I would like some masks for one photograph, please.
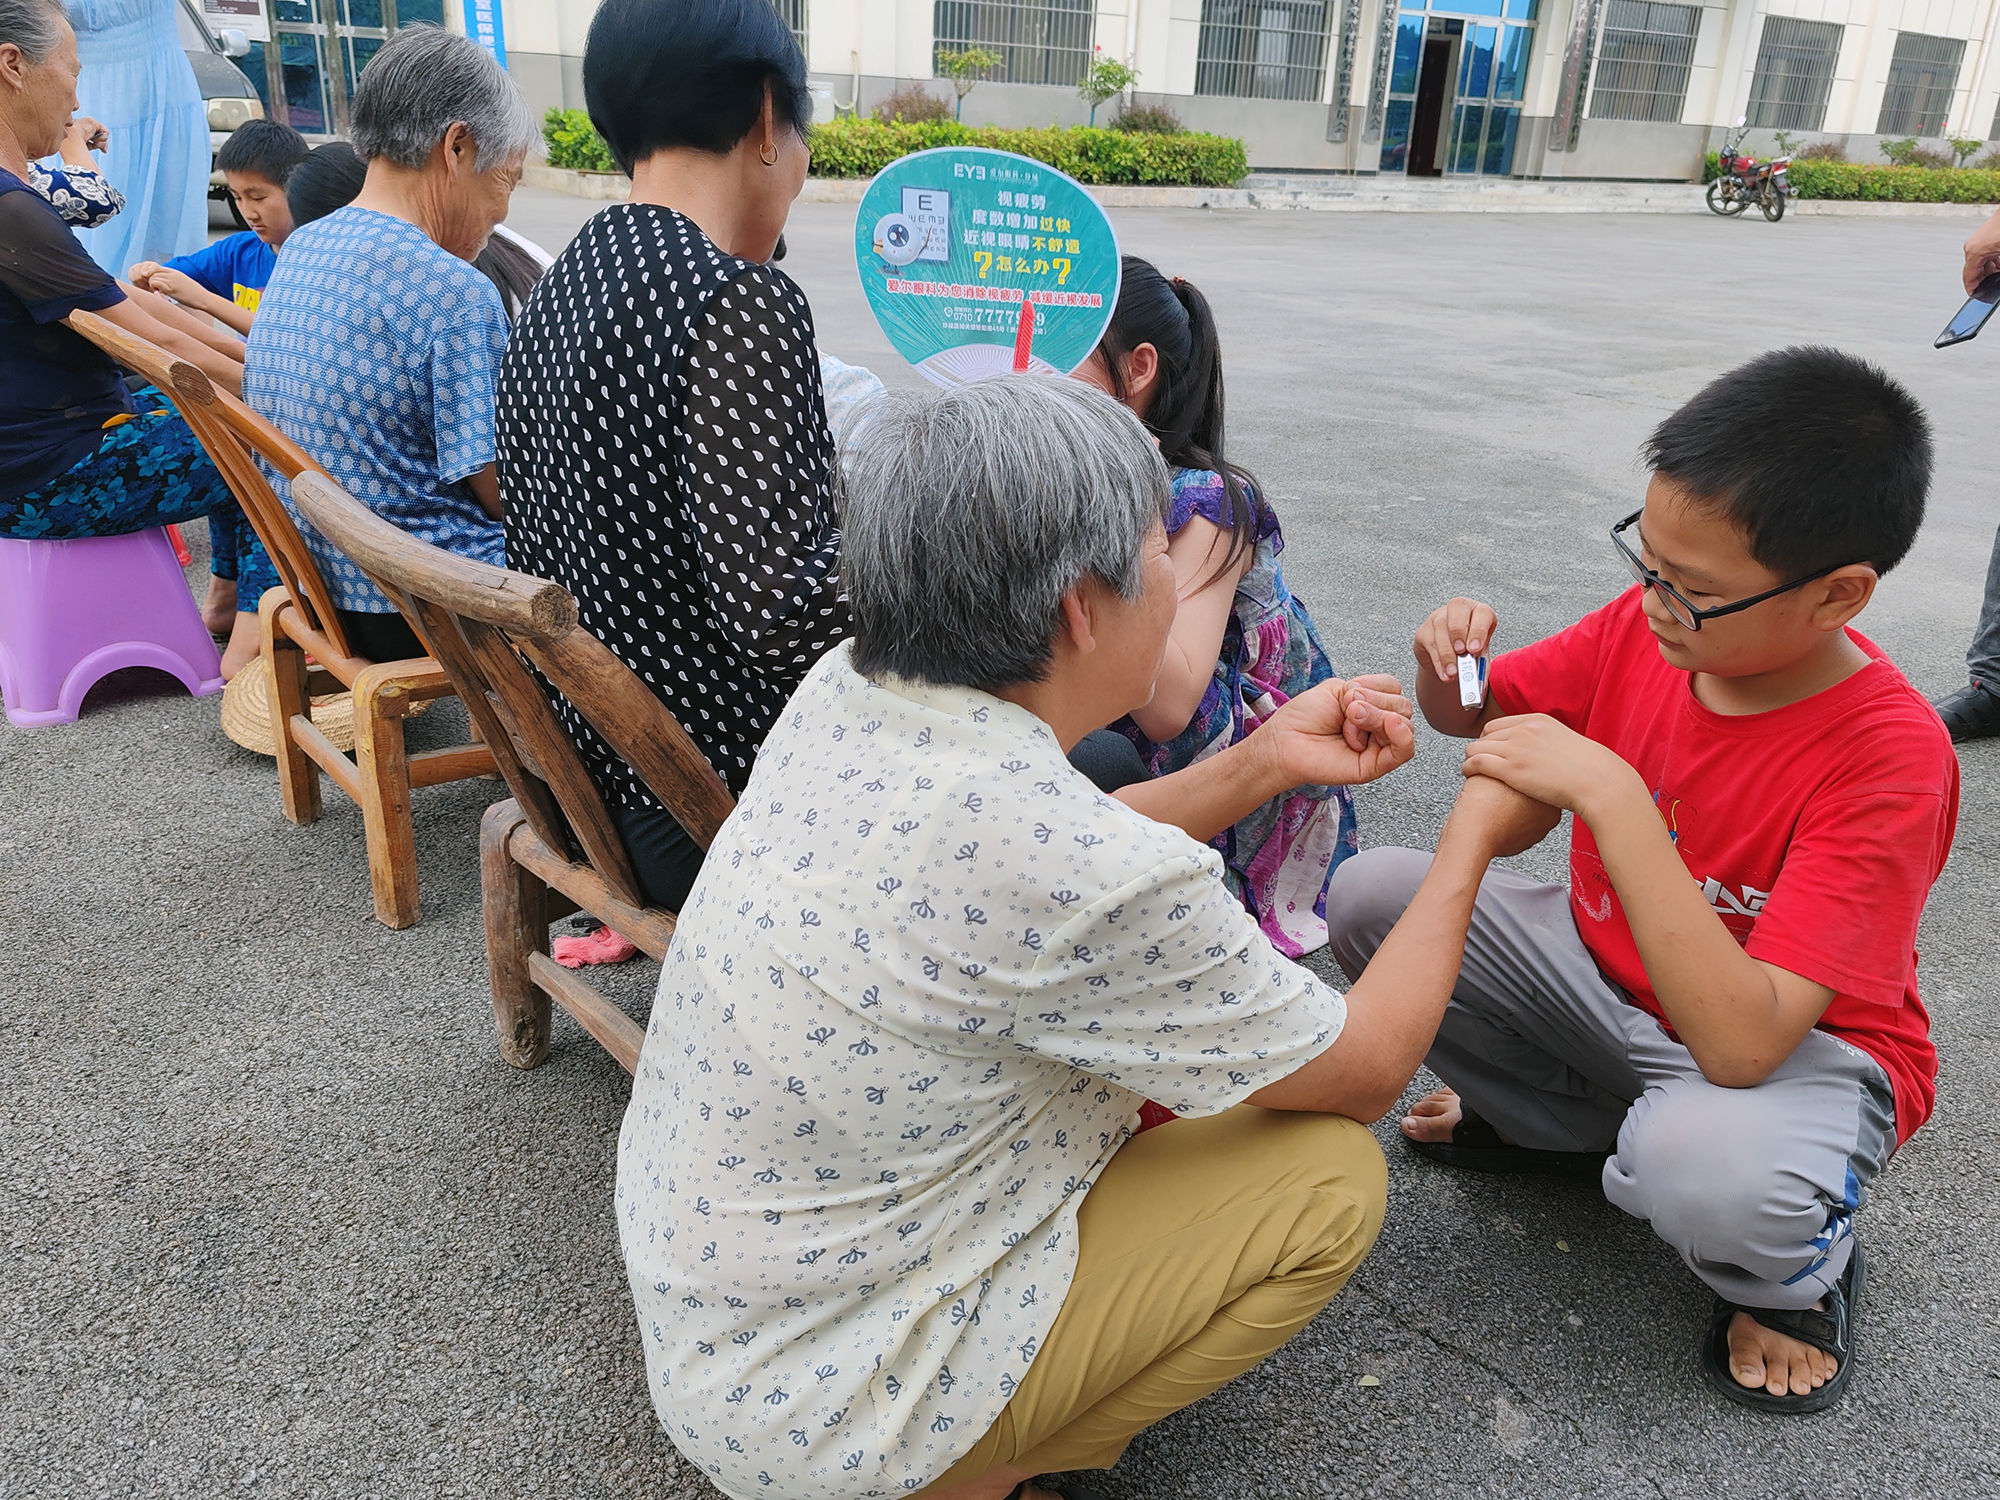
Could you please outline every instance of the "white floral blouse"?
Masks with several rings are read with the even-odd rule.
[[[1186,1117],[1215,1114],[1301,1066],[1333,1041],[1346,1019],[1343,997],[1277,954],[1223,882],[1215,851],[1104,796],[1070,767],[1048,726],[1026,710],[976,690],[876,684],[854,673],[844,643],[819,661],[783,711],[689,898],[664,968],[621,1140],[616,1207],[656,1406],[672,1440],[729,1495],[855,1500],[919,1490],[979,1439],[1016,1389],[1060,1309],[1076,1263],[1076,1207],[1150,1098]]]

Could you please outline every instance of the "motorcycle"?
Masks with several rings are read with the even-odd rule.
[[[1705,197],[1708,208],[1720,216],[1739,216],[1755,203],[1767,221],[1776,222],[1783,217],[1787,199],[1796,194],[1788,179],[1789,155],[1763,161],[1741,154],[1741,144],[1747,132],[1744,119],[1740,116],[1733,131],[1725,136],[1719,152],[1721,175],[1708,185]]]

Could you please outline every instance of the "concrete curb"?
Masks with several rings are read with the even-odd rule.
[[[576,197],[601,201],[624,201],[630,192],[630,180],[622,173],[585,172],[530,163],[524,167],[521,182],[523,186],[562,193]]]
[[[1706,213],[1701,187],[1691,184],[1567,183],[1501,179],[1413,183],[1393,178],[1259,179],[1255,173],[1240,187],[1098,186],[1087,189],[1106,208],[1164,208],[1314,212],[1417,213],[1658,214]],[[1788,204],[1788,214],[1812,217],[1899,218],[1986,218],[1996,205],[1884,203],[1799,199]],[[597,201],[624,201],[630,189],[624,174],[583,172],[532,164],[524,169],[523,185]],[[860,203],[867,182],[860,179],[808,178],[797,201],[805,203]]]
[[[1995,204],[1959,204],[1891,203],[1795,199],[1788,206],[1788,213],[1809,216],[1877,218],[1969,218],[1982,220],[1991,216],[2000,206]]]

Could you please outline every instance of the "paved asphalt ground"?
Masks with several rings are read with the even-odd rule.
[[[514,1073],[494,1049],[483,965],[474,840],[491,782],[418,795],[424,922],[397,934],[372,921],[358,813],[334,789],[310,830],[283,821],[271,766],[222,738],[215,709],[136,674],[103,688],[77,726],[0,734],[0,1331],[0,1497],[138,1495],[714,1497],[660,1435],[649,1401],[610,1206],[625,1075],[566,1021],[543,1070]],[[1117,215],[1127,246],[1207,289],[1227,339],[1233,454],[1261,475],[1284,515],[1288,571],[1345,670],[1410,670],[1410,631],[1433,604],[1460,590],[1495,602],[1505,644],[1539,638],[1607,599],[1621,581],[1605,531],[1640,495],[1634,448],[1652,423],[1716,372],[1774,345],[1820,339],[1872,357],[1913,385],[1937,421],[1940,467],[1927,530],[1862,622],[1927,693],[1956,686],[2000,506],[2000,337],[1937,354],[1929,342],[1957,304],[1959,222],[1207,213],[1160,210]],[[1101,1485],[1116,1500],[1413,1496],[1989,1496],[2000,1492],[2000,1220],[1994,1192],[2000,1059],[1993,964],[2000,748],[1968,747],[1958,845],[1924,922],[1922,975],[1945,1067],[1936,1119],[1894,1160],[1861,1221],[1873,1266],[1852,1393],[1825,1416],[1775,1421],[1721,1402],[1696,1383],[1693,1349],[1709,1298],[1647,1230],[1584,1189],[1450,1174],[1386,1142],[1393,1200],[1382,1241],[1342,1299],[1265,1367],[1143,1437]],[[851,266],[851,207],[801,206],[786,266],[810,293],[824,347],[909,384],[866,313]],[[1456,745],[1427,739],[1415,764],[1359,797],[1369,843],[1433,840],[1455,780]],[[594,205],[523,191],[514,224],[557,249]],[[617,980],[640,1015],[651,983],[643,962]],[[413,739],[441,743],[457,709],[419,720]],[[1554,840],[1527,863],[1559,872]]]

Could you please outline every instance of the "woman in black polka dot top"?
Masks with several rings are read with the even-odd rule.
[[[768,0],[715,0],[668,6],[649,0],[606,0],[595,15],[584,60],[585,97],[596,125],[634,181],[630,201],[598,213],[541,280],[515,328],[496,393],[499,464],[510,565],[561,584],[577,598],[580,619],[655,690],[734,792],[744,787],[757,747],[807,669],[850,630],[834,571],[840,543],[833,496],[834,449],[824,412],[810,310],[797,285],[767,262],[808,169],[803,127],[810,114],[803,57]],[[650,900],[677,910],[698,870],[702,852],[580,715],[564,703],[558,709],[611,805]]]

